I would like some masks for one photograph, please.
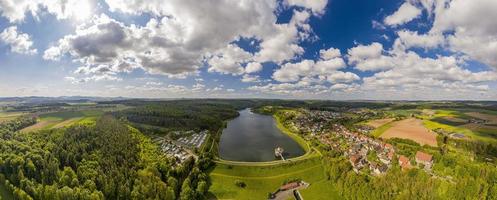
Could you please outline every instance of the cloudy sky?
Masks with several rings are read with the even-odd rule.
[[[0,0],[0,96],[114,96],[160,98],[174,98],[183,97],[328,99],[417,100],[459,99],[480,100],[497,100],[497,0],[495,0],[299,0],[167,0]]]

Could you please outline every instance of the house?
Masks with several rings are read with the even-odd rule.
[[[394,149],[392,145],[387,143],[385,143],[384,146],[385,150],[389,151],[393,151],[394,153]]]
[[[356,173],[357,172],[362,168],[364,163],[363,163],[362,159],[363,160],[361,155],[355,154],[353,155],[351,155],[349,159],[350,162],[353,167],[353,169]]]
[[[425,169],[428,170],[430,170],[432,168],[433,162],[433,156],[429,154],[419,151],[417,151],[415,158],[415,159],[419,166],[419,164],[423,164]]]
[[[400,155],[399,158],[399,165],[401,166],[402,170],[407,170],[412,168],[412,166],[411,166],[409,158],[405,157],[407,156]]]
[[[379,175],[384,173],[388,170],[388,166],[383,164],[371,163],[369,167],[370,167],[370,169],[374,174]]]
[[[284,191],[294,189],[300,186],[300,183],[298,182],[290,182],[292,183],[288,183],[280,187],[280,191]]]

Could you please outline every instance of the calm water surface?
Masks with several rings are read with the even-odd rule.
[[[257,114],[250,111],[250,109],[246,109],[239,112],[240,116],[228,122],[227,127],[223,131],[220,141],[219,150],[219,154],[222,159],[236,161],[247,161],[251,162],[270,161],[275,160],[274,149],[279,146],[285,150],[285,158],[290,158],[299,156],[305,153],[298,143],[283,133],[277,128],[276,123],[272,116]]]

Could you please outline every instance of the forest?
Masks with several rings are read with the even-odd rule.
[[[39,131],[35,133],[24,133],[15,131],[34,123],[30,119],[22,118],[0,125],[0,181],[15,198],[21,200],[36,199],[165,199],[204,199],[210,184],[204,171],[212,165],[211,156],[208,152],[201,152],[197,161],[193,159],[189,160],[183,165],[174,168],[174,162],[158,151],[157,146],[148,138],[135,129],[110,116],[104,116],[93,125],[77,125],[64,129],[56,129]]]

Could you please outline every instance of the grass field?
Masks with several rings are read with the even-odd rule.
[[[294,179],[300,179],[311,184],[309,188],[302,190],[302,194],[305,199],[340,199],[334,189],[332,184],[326,180],[323,166],[319,157],[313,158],[291,163],[271,166],[234,166],[222,164],[218,164],[210,174],[212,185],[209,192],[217,199],[238,199],[242,200],[249,199],[267,199],[268,192],[273,192],[278,188],[286,181]],[[246,188],[241,188],[235,185],[235,181],[241,181],[246,184]]]
[[[103,111],[97,110],[87,110],[83,111],[68,111],[49,113],[44,114],[40,115],[37,123],[31,126],[25,128],[20,131],[27,132],[34,131],[43,129],[60,128],[69,126],[78,123],[85,123],[83,124],[93,123],[97,118],[103,114]]]

